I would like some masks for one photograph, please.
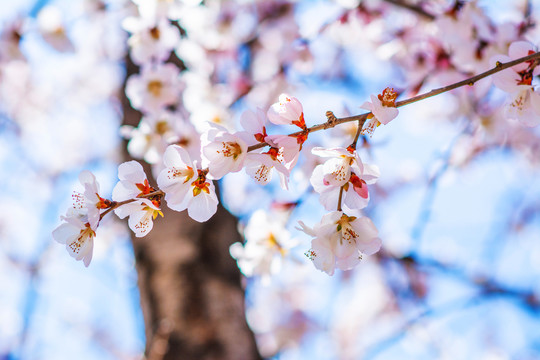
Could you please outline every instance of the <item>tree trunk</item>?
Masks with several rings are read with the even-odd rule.
[[[237,230],[237,219],[220,206],[216,214],[207,223],[199,223],[189,218],[185,211],[180,213],[169,210],[163,200],[162,207],[165,217],[156,219],[153,230],[143,238],[132,237],[136,261],[141,302],[146,328],[146,357],[150,360],[169,360],[176,359],[189,360],[232,359],[236,360],[260,359],[253,334],[247,325],[244,308],[244,292],[241,285],[240,273],[228,250],[230,244],[241,240]],[[137,126],[141,115],[131,108],[127,99],[123,95],[124,124]],[[127,60],[127,76],[136,72],[137,68]],[[149,166],[145,166],[146,173],[150,176]],[[125,160],[131,160],[126,152]],[[151,184],[157,183],[149,179]]]

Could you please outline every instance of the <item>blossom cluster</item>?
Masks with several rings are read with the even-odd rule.
[[[367,112],[359,123],[355,139],[347,146],[310,146],[310,154],[315,160],[311,163],[299,161],[300,155],[313,128],[307,126],[302,103],[294,97],[283,92],[274,104],[276,91],[285,87],[283,69],[293,65],[302,68],[309,63],[310,54],[300,47],[277,49],[271,38],[278,38],[286,45],[299,36],[297,28],[278,26],[275,22],[275,12],[290,18],[293,14],[291,7],[275,2],[257,3],[258,15],[249,15],[243,5],[228,3],[221,7],[205,6],[185,1],[134,1],[138,12],[124,21],[123,26],[130,34],[128,41],[131,61],[141,69],[127,79],[125,91],[132,107],[142,114],[138,127],[124,126],[120,133],[129,140],[128,151],[133,157],[149,163],[157,184],[153,188],[140,162],[132,161],[121,164],[118,170],[119,180],[109,200],[101,196],[96,178],[86,170],[79,178],[84,191],[74,194],[75,203],[62,218],[63,223],[52,233],[56,241],[66,244],[69,253],[88,267],[98,224],[106,214],[113,212],[122,219],[127,217],[129,226],[136,236],[143,237],[153,229],[153,222],[162,212],[162,199],[174,211],[185,211],[196,221],[205,222],[216,213],[219,203],[215,182],[228,174],[243,171],[259,185],[266,185],[278,176],[281,188],[288,190],[299,162],[312,190],[327,213],[313,228],[300,221],[300,230],[313,238],[306,254],[316,268],[332,276],[336,269],[350,270],[365,256],[375,254],[382,244],[374,223],[360,212],[368,205],[372,187],[380,176],[378,166],[364,163],[356,147],[359,135],[372,135],[380,125],[387,125],[398,116],[398,91],[388,87],[360,106]],[[464,73],[478,72],[536,52],[531,42],[518,41],[520,34],[515,27],[513,32],[490,31],[493,27],[473,1],[458,8],[452,8],[437,14],[434,24],[438,36],[425,40],[429,46],[398,51],[394,56],[408,70],[406,76],[412,94],[419,90],[435,69],[443,79],[456,80]],[[287,228],[287,221],[270,212],[257,211],[244,228],[245,243],[232,245],[230,252],[246,276],[260,276],[266,279],[279,269],[281,261],[297,243]],[[540,97],[533,82],[538,73],[538,60],[520,63],[493,76],[493,84],[510,95],[504,113],[508,119],[516,119],[529,127],[540,124]],[[236,128],[231,108],[239,98],[256,98],[264,107],[245,111],[239,118],[240,130]],[[354,25],[356,10],[351,10],[347,18],[323,30],[334,36]],[[241,63],[238,48],[248,49],[253,59],[248,70]],[[235,13],[245,14],[243,29],[235,25]],[[409,37],[418,36],[413,28],[401,33],[404,43]],[[274,135],[274,129],[287,125],[291,131]],[[378,13],[364,9],[363,20]],[[325,125],[334,127],[332,118]]]
[[[302,146],[310,133],[305,123],[303,107],[298,99],[283,93],[266,113],[259,108],[256,112],[246,111],[241,118],[242,132],[230,132],[222,126],[210,123],[200,137],[200,161],[192,159],[186,148],[173,143],[167,146],[163,155],[163,163],[157,178],[157,188],[151,186],[141,164],[135,161],[126,162],[120,165],[118,171],[119,181],[112,191],[112,201],[100,196],[99,185],[94,176],[88,171],[83,172],[79,178],[85,192],[73,194],[75,202],[63,218],[64,223],[53,232],[53,236],[59,243],[65,243],[71,254],[88,265],[91,258],[93,239],[101,218],[112,210],[121,219],[128,217],[128,224],[137,237],[145,236],[153,227],[153,220],[161,213],[161,200],[165,200],[169,208],[176,211],[187,211],[190,217],[201,222],[208,220],[217,210],[218,200],[213,181],[220,179],[227,174],[244,170],[258,183],[265,186],[271,180],[274,170],[279,174],[281,186],[287,190],[291,170],[297,163]],[[341,203],[349,210],[358,210],[367,206],[369,199],[368,185],[374,183],[379,175],[378,167],[363,163],[354,147],[344,148],[312,148],[312,154],[329,159],[323,164],[316,166],[310,181],[315,191],[320,194],[320,201],[327,210],[341,209]],[[244,247],[236,243],[231,249],[231,253],[245,273],[266,276],[278,268],[275,264],[273,253],[285,256],[289,247],[286,232],[283,224],[269,226],[266,236],[260,227],[247,226],[246,235],[248,241]],[[267,135],[268,122],[277,125],[291,125],[301,130],[291,135]],[[253,217],[254,222],[272,224],[272,219],[258,220],[264,214]],[[319,250],[314,244],[309,256],[314,260]],[[249,147],[259,145],[259,149],[248,151]],[[353,237],[348,240],[354,244],[357,238]],[[326,249],[335,248],[326,243]],[[315,243],[321,243],[320,237]],[[319,268],[318,260],[315,264]]]

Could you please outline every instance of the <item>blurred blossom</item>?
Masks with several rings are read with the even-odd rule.
[[[219,201],[239,218],[245,242],[232,244],[229,251],[245,277],[247,318],[264,358],[360,359],[431,358],[512,359],[538,358],[538,302],[540,190],[538,179],[540,166],[538,62],[526,62],[470,85],[399,109],[395,108],[398,93],[405,99],[462,80],[504,62],[536,52],[538,10],[533,2],[529,19],[524,4],[480,1],[398,1],[352,0],[316,1],[85,0],[81,2],[18,2],[4,8],[0,36],[0,157],[1,180],[0,225],[0,358],[95,359],[140,358],[144,350],[144,331],[132,250],[126,223],[139,238],[158,225],[162,195],[168,207],[202,222],[215,215]],[[362,122],[352,121],[330,130],[310,131],[308,126],[324,123],[326,110],[343,117],[373,112],[360,133]],[[129,155],[151,165],[157,188],[138,162],[120,163],[120,135],[126,138]],[[120,129],[123,83],[126,96],[140,118]],[[100,219],[112,189],[112,201],[128,203],[114,210],[125,222],[109,216]],[[74,209],[68,196],[82,174]],[[69,257],[56,238],[74,258],[93,265],[87,269]]]

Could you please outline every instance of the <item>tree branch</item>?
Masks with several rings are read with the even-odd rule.
[[[404,1],[398,0],[383,0],[386,2],[396,6],[399,7],[409,10],[429,20],[435,20],[436,16],[432,15],[434,14],[429,13],[419,6],[418,6],[411,4],[405,3]]]
[[[482,73],[447,86],[429,91],[429,92],[404,100],[396,102],[396,107],[400,107],[426,99],[455,89],[466,85],[473,86],[477,81],[521,63],[532,61],[540,62],[540,52],[535,53],[506,63],[497,62],[495,67]],[[310,133],[335,127],[337,125],[353,121],[358,121],[362,126],[371,112],[363,114],[340,118],[333,118],[332,121],[328,120],[327,122],[313,126],[306,129]],[[248,147],[248,152],[265,147],[270,144],[264,143],[260,143]],[[305,130],[289,134],[289,136],[296,136],[302,134]]]

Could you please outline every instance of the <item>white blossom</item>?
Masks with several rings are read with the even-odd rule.
[[[68,211],[67,216],[62,216],[61,218],[64,222],[55,229],[52,233],[54,240],[62,244],[65,244],[69,254],[77,260],[83,260],[84,265],[88,267],[91,261],[93,253],[93,245],[97,224],[92,227],[86,216],[75,210],[70,208]]]
[[[290,249],[294,244],[291,239],[289,233],[285,228],[283,222],[275,214],[261,210],[257,210],[251,217],[244,231],[245,243],[243,244],[237,242],[231,245],[230,250],[232,257],[236,259],[239,267],[244,275],[248,277],[255,276],[261,276],[263,281],[267,282],[270,276],[276,273],[280,270],[283,257],[285,257]]]
[[[146,113],[160,111],[166,106],[175,104],[178,102],[181,89],[182,86],[179,79],[179,70],[173,63],[153,66],[143,66],[140,74],[135,74],[129,77],[126,84],[126,94],[134,108]]]
[[[300,230],[313,237],[311,248],[306,254],[313,262],[316,268],[332,276],[336,268],[343,270],[350,270],[360,262],[364,255],[371,255],[375,253],[380,249],[381,241],[378,237],[378,231],[372,221],[367,217],[354,217],[348,216],[340,211],[334,211],[323,216],[320,222],[312,228],[308,227],[303,222],[299,222]]]
[[[350,209],[361,209],[367,206],[369,199],[368,185],[375,183],[379,176],[379,171],[378,167],[373,165],[363,164],[359,156],[356,151],[342,148],[325,149],[323,148],[315,148],[311,151],[317,155],[331,158],[323,164],[316,166],[311,176],[310,181],[315,191],[320,194],[319,200],[324,207],[329,211],[337,209],[340,193],[343,198],[343,204]]]
[[[305,128],[304,114],[302,105],[298,99],[290,96],[286,94],[281,94],[279,97],[279,102],[273,104],[268,110],[267,115],[270,121],[275,124],[290,124],[295,125],[301,128]]]
[[[130,200],[135,200],[117,207],[114,211],[117,216],[122,219],[129,216],[128,225],[138,238],[144,236],[153,228],[153,220],[159,215],[163,216],[160,207],[160,196],[153,197],[150,194],[156,191],[149,183],[145,173],[141,165],[135,161],[128,161],[120,165],[118,171],[118,176],[120,180],[113,189],[112,199],[117,202],[122,202]]]
[[[165,167],[159,174],[157,180],[159,188],[165,192],[165,199],[169,207],[176,211],[182,211],[187,209],[189,216],[195,220],[201,222],[208,220],[217,210],[218,201],[213,183],[206,178],[207,172],[201,169],[197,169],[196,164],[192,162],[186,150],[176,145],[171,145],[167,149],[164,155],[164,161]]]
[[[152,61],[156,61],[161,62],[166,60],[169,56],[171,52],[178,44],[180,37],[178,28],[170,24],[169,21],[163,18],[157,20],[146,18],[129,17],[123,23],[123,27],[132,34],[128,40],[128,44],[130,48],[130,55],[134,63],[140,65],[148,64]]]
[[[209,167],[209,174],[215,179],[219,179],[229,172],[237,172],[242,169],[247,153],[247,145],[238,134],[231,134],[224,128],[216,124],[209,124],[209,129],[201,136],[202,158],[202,168]]]

